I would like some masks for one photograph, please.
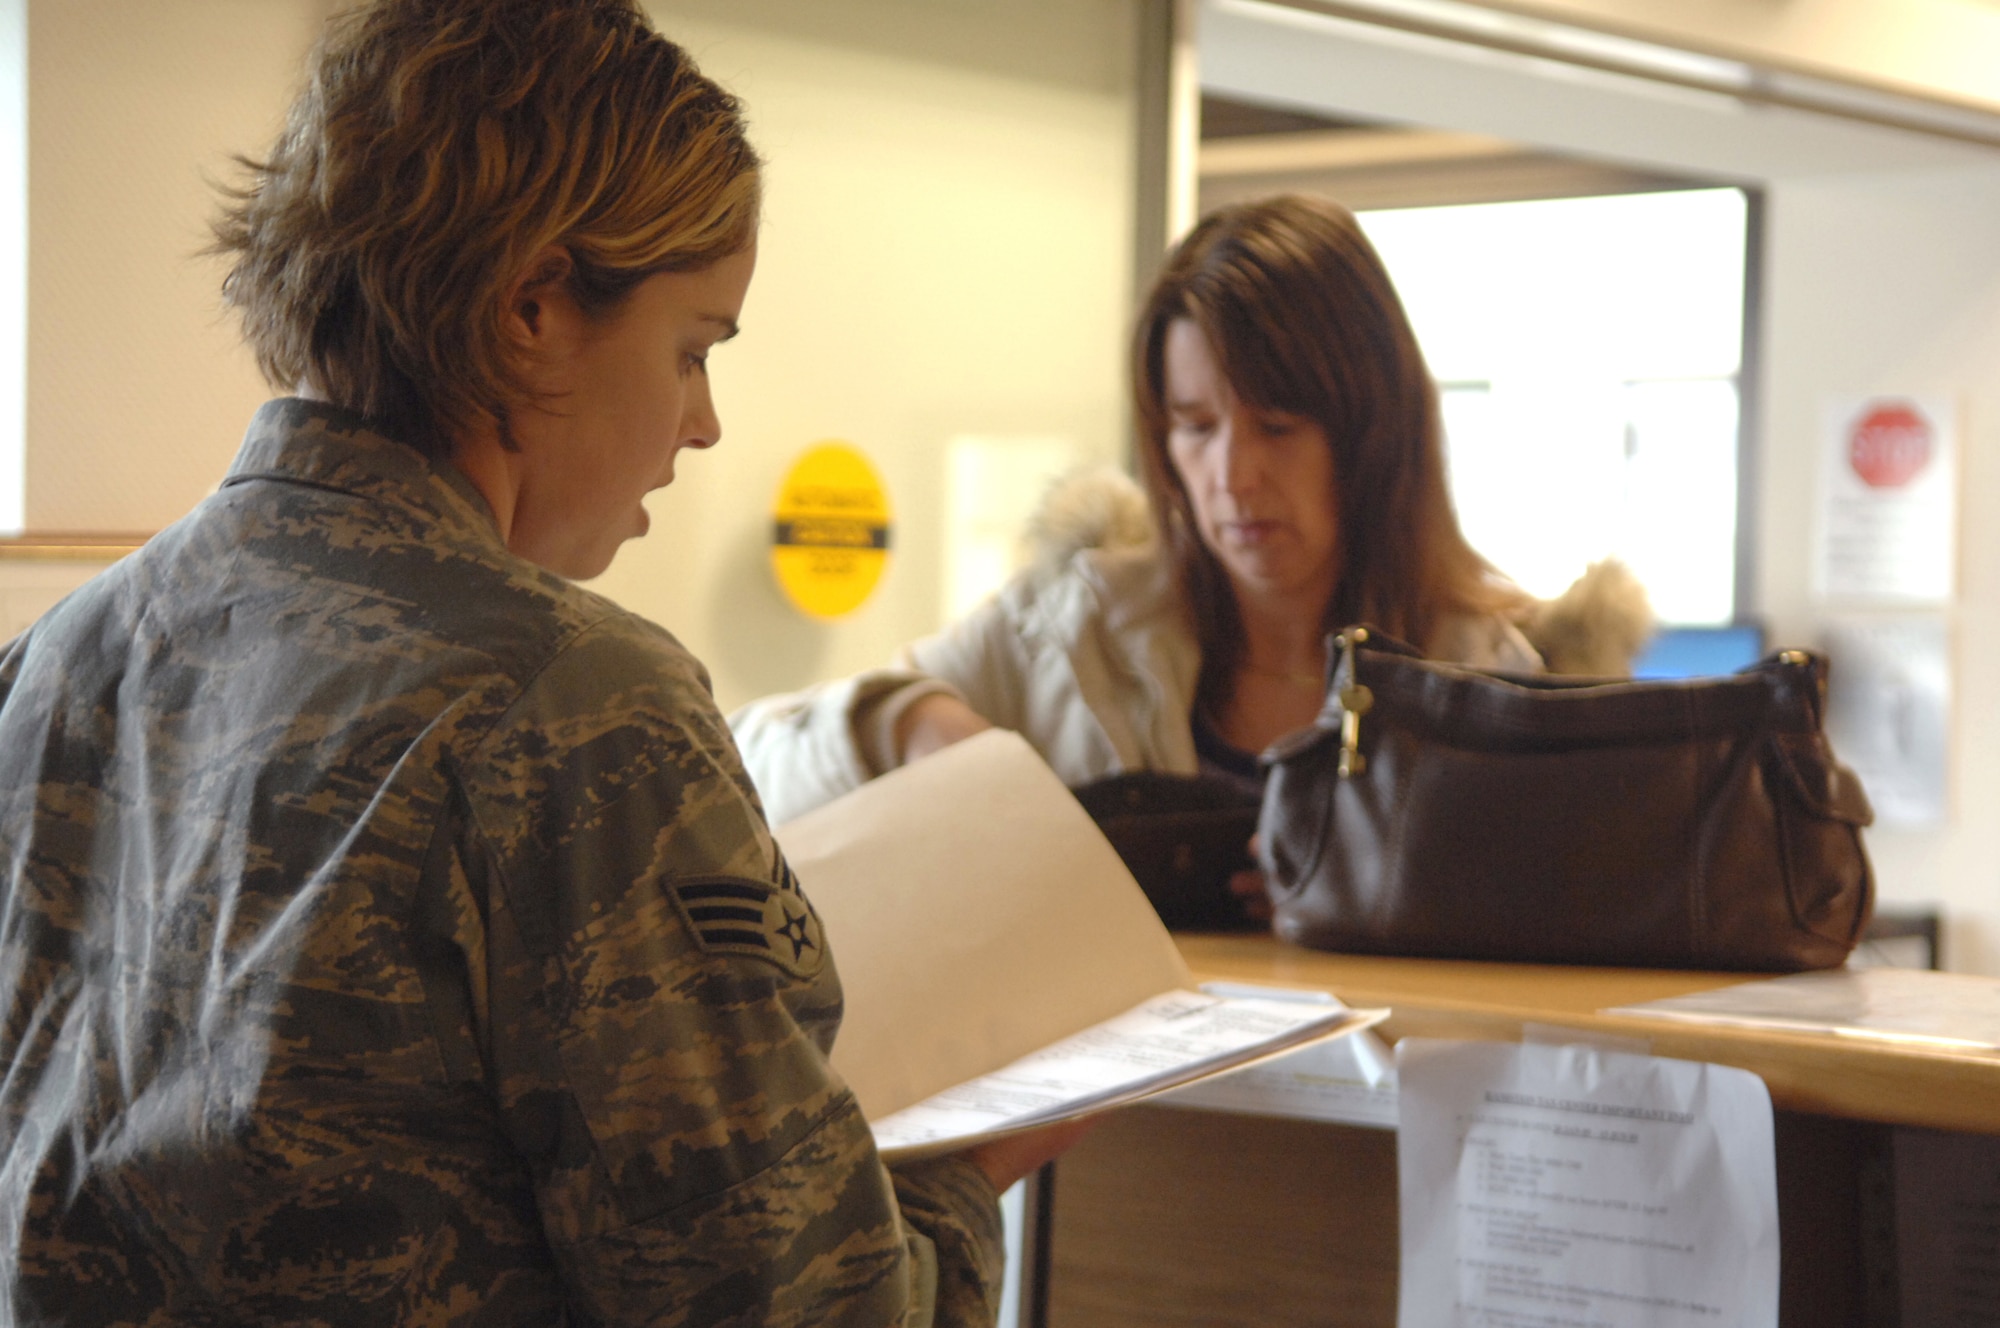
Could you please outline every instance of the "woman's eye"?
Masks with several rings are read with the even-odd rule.
[[[683,374],[689,374],[697,372],[705,372],[707,357],[705,353],[690,353],[683,356]]]

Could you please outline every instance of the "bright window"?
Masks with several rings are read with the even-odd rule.
[[[1374,211],[1360,217],[1392,274],[1442,392],[1454,497],[1468,539],[1535,595],[1554,596],[1596,558],[1618,555],[1638,573],[1664,622],[1723,623],[1734,617],[1739,390],[1744,312],[1747,199],[1736,188]]]

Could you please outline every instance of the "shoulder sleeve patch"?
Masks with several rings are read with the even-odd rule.
[[[822,924],[788,865],[780,859],[776,884],[732,876],[702,876],[671,881],[668,890],[704,953],[735,954],[766,960],[795,977],[809,978],[820,972],[826,953]]]

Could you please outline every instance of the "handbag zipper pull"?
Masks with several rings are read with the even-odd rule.
[[[1366,771],[1366,759],[1359,750],[1360,725],[1361,717],[1372,707],[1373,697],[1369,688],[1358,683],[1351,683],[1339,690],[1338,699],[1342,708],[1342,749],[1336,766],[1339,778],[1348,778]]]

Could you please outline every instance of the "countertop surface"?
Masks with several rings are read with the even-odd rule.
[[[1175,937],[1197,979],[1328,989],[1353,1007],[1389,1007],[1392,1017],[1376,1031],[1392,1041],[1408,1036],[1517,1041],[1531,1024],[1643,1041],[1657,1055],[1739,1066],[1763,1077],[1778,1108],[1844,1118],[2000,1134],[2000,1054],[1902,1044],[1825,1034],[1690,1024],[1599,1013],[1612,1008],[1758,979],[1756,974],[1634,970],[1337,955],[1302,949],[1264,936],[1184,934]]]

